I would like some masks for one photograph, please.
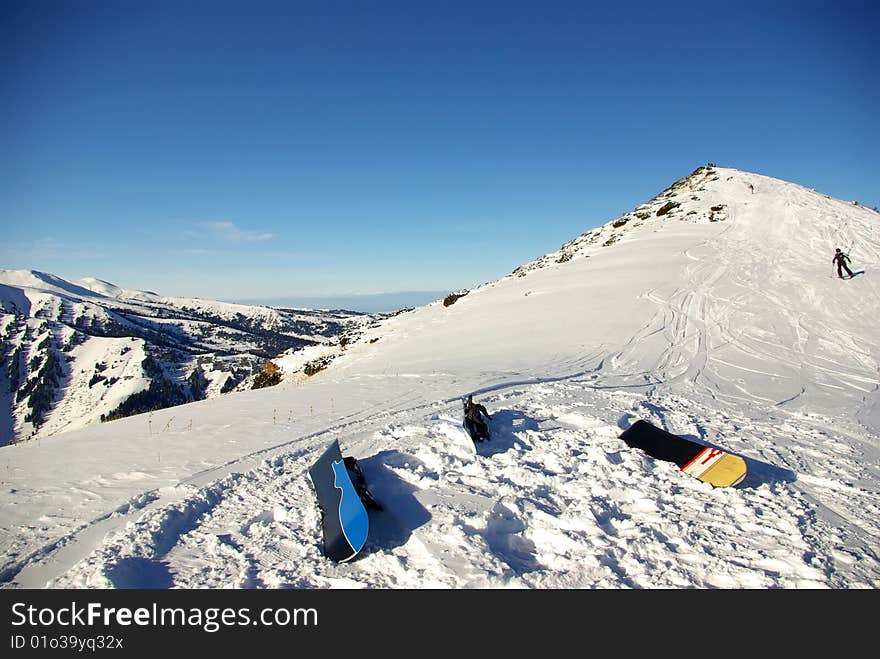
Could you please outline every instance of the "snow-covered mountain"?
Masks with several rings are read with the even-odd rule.
[[[0,445],[84,427],[92,423],[215,396],[239,388],[249,388],[266,360],[298,353],[303,348],[320,346],[325,353],[336,354],[341,340],[349,341],[379,317],[342,311],[295,310],[233,304],[198,299],[165,297],[149,292],[127,290],[94,278],[70,282],[50,274],[28,270],[0,270]]]
[[[0,449],[3,563],[0,579],[7,587],[494,588],[877,588],[880,584],[880,329],[880,297],[874,274],[880,264],[880,214],[783,180],[707,165],[626,214],[493,282],[366,327],[362,336],[315,377],[219,397],[118,421]],[[306,471],[334,438],[359,462],[383,512],[371,513],[370,538],[358,559],[339,566],[322,557],[320,517]],[[734,488],[713,488],[625,444],[618,435],[637,418],[742,456],[749,467],[746,479]],[[476,451],[461,427],[461,398],[470,393],[490,410],[493,439]],[[852,254],[854,279],[839,280],[830,263],[836,246]]]

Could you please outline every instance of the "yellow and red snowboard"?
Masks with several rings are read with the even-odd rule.
[[[639,420],[619,436],[628,446],[642,449],[651,456],[658,459],[674,462],[682,471],[716,487],[724,487],[737,485],[746,477],[747,466],[743,458],[726,452],[720,449],[706,446],[658,428],[643,420]]]

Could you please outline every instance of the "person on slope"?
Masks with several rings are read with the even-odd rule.
[[[472,399],[472,395],[469,395],[465,407],[465,424],[472,438],[476,441],[489,440],[490,438],[487,424],[482,420],[481,414],[491,421],[491,417],[483,405],[474,403]]]
[[[846,270],[850,278],[853,278],[853,274],[847,264],[850,260],[849,256],[845,253],[842,252],[840,248],[836,248],[834,258],[832,259],[832,263],[837,263],[838,278],[843,278],[842,270]]]

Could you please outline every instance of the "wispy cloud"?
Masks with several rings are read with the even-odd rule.
[[[211,236],[217,239],[229,242],[249,242],[270,240],[275,237],[275,234],[244,229],[232,222],[224,221],[219,222],[204,222],[197,225]]]

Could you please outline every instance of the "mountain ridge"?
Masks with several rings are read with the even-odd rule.
[[[647,216],[608,222],[568,243],[533,266],[370,325],[316,375],[127,418],[0,449],[7,466],[0,502],[7,514],[0,524],[1,580],[5,587],[348,588],[878,588],[880,564],[875,541],[880,533],[880,334],[880,293],[872,275],[880,263],[880,230],[877,213],[782,180],[714,167],[635,210]],[[371,534],[359,560],[336,566],[321,554],[320,514],[306,472],[333,440],[358,461],[384,511],[371,516]],[[712,488],[626,445],[618,436],[637,419],[744,458],[747,478],[735,488]],[[461,399],[470,393],[491,412],[492,441],[474,447],[461,426]],[[830,262],[834,248],[852,244],[854,280],[838,280]],[[317,345],[285,357],[293,361],[311,358],[328,347]],[[726,217],[710,219],[722,203]]]
[[[0,270],[0,335],[2,339],[0,389],[5,389],[1,443],[43,436],[101,421],[219,395],[240,387],[247,387],[265,361],[291,351],[352,338],[359,327],[380,317],[342,311],[283,310],[198,299],[161,296],[151,292],[129,290],[92,277],[71,282],[51,274],[33,270]]]

